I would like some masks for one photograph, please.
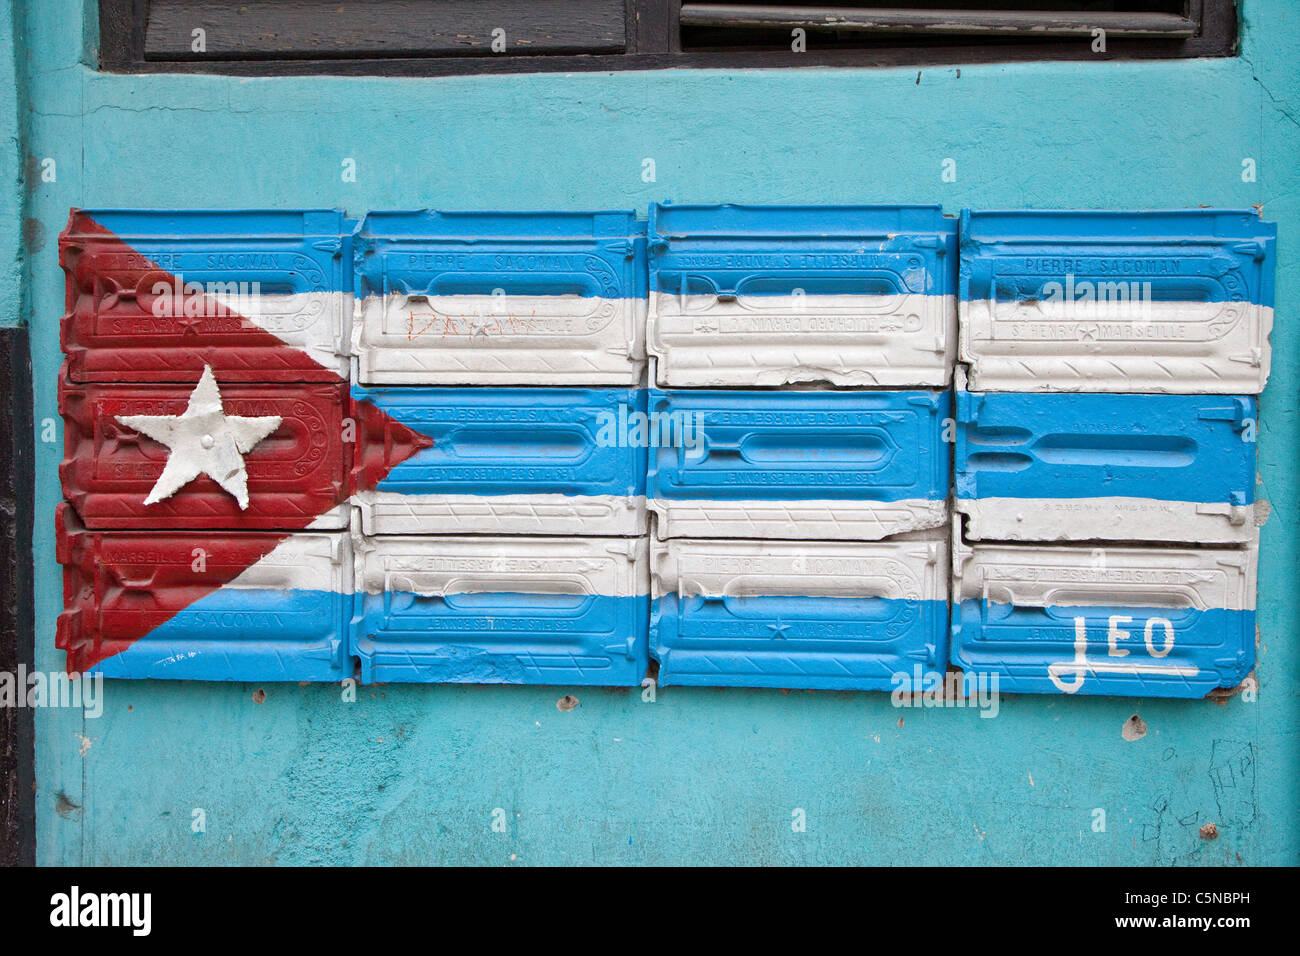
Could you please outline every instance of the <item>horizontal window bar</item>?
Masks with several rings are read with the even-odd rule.
[[[152,0],[144,40],[144,55],[152,59],[392,57],[443,55],[470,56],[621,53],[627,48],[625,0],[444,0],[438,3],[417,0],[359,3],[340,0]]]
[[[1197,22],[1177,14],[1153,12],[1071,12],[996,10],[925,10],[890,8],[858,8],[819,6],[790,6],[755,4],[683,3],[680,24],[691,27],[730,28],[795,28],[876,33],[917,33],[939,35],[1017,36],[1040,37],[1087,37],[1097,28],[1115,36],[1184,39],[1196,35]]]

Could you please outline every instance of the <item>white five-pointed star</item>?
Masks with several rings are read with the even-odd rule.
[[[180,416],[116,416],[117,421],[169,447],[170,451],[164,470],[143,502],[147,505],[167,499],[200,474],[207,474],[236,499],[242,511],[248,507],[247,476],[243,457],[279,426],[282,420],[280,416],[244,417],[225,415],[215,377],[207,365],[189,399],[187,409]]]

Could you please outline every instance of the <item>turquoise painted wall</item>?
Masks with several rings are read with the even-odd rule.
[[[19,80],[23,73],[15,59],[15,10],[11,0],[3,0],[0,4],[0,326],[13,326],[20,322],[22,283],[23,155],[20,134],[21,130]]]
[[[946,208],[1260,206],[1280,227],[1274,374],[1263,400],[1259,493],[1273,504],[1263,535],[1258,701],[1195,702],[1007,697],[996,720],[969,710],[895,710],[885,694],[670,689],[648,704],[634,691],[579,690],[580,707],[562,714],[554,705],[569,688],[374,687],[348,705],[334,686],[267,685],[265,703],[254,703],[255,686],[111,682],[101,719],[51,709],[37,713],[38,855],[42,863],[838,863],[1271,864],[1298,863],[1297,639],[1297,306],[1300,302],[1300,9],[1286,0],[1247,0],[1241,58],[1182,62],[1037,64],[908,70],[673,72],[422,79],[253,79],[97,75],[82,0],[17,0],[18,63],[31,109],[19,109],[29,160],[55,159],[56,182],[27,181],[31,230],[27,260],[37,422],[54,416],[62,285],[55,242],[70,206],[344,206],[353,216],[377,207],[644,208],[650,200],[772,202],[942,202]],[[60,444],[38,441],[36,560],[38,665],[62,667],[52,636],[61,590],[51,542]],[[1141,741],[1121,740],[1121,724],[1136,711],[1150,728]],[[190,833],[193,809],[206,810],[207,833]],[[957,182],[941,182],[943,159],[957,160]],[[1242,182],[1242,159],[1257,161],[1258,181]],[[1092,832],[1093,808],[1107,811],[1107,832]],[[357,182],[341,182],[343,159],[356,160]],[[10,239],[10,201],[0,194],[0,221]],[[657,183],[640,179],[645,157],[656,160]],[[807,832],[792,832],[794,808],[806,811]],[[1197,838],[1205,821],[1218,823],[1219,840]],[[506,811],[506,833],[492,831],[493,809]]]

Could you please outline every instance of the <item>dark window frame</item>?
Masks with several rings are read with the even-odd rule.
[[[28,686],[17,682],[18,668],[34,673],[33,573],[32,548],[34,476],[33,466],[34,444],[32,401],[32,374],[27,329],[23,326],[0,329],[0,592],[6,599],[0,610],[0,670],[14,675],[15,693],[25,695]],[[0,707],[0,867],[29,866],[35,863],[34,717],[31,707]]]
[[[450,76],[455,75],[646,70],[673,68],[765,68],[923,66],[1035,61],[1092,61],[1235,56],[1238,51],[1239,0],[1187,0],[1187,15],[1200,23],[1197,35],[1184,39],[1109,38],[1105,54],[1092,53],[1088,40],[1073,42],[1052,41],[909,43],[862,48],[817,50],[815,36],[810,34],[809,49],[802,53],[764,50],[682,51],[677,20],[683,0],[626,0],[626,52],[574,55],[565,54],[433,55],[413,57],[379,57],[353,56],[316,59],[304,56],[243,58],[160,58],[146,54],[146,27],[151,0],[99,0],[99,69],[111,73],[199,73],[249,76],[322,75]]]

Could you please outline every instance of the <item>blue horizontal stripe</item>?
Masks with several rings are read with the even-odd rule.
[[[660,204],[651,207],[649,228],[651,289],[674,294],[734,294],[744,298],[792,294],[795,288],[807,295],[842,295],[953,294],[956,268],[956,220],[944,218],[938,206],[814,206],[676,205]]]
[[[661,662],[659,684],[878,690],[891,690],[897,673],[911,674],[915,665],[941,670],[946,660],[947,601],[790,596],[706,597],[671,594],[654,601],[651,628],[652,655]]]
[[[205,595],[120,653],[105,659],[92,670],[107,677],[198,680],[337,681],[353,674],[347,657],[345,624],[349,615],[351,596],[327,591],[226,588]]]
[[[1276,224],[1264,222],[1251,210],[1208,210],[1138,211],[963,211],[962,218],[960,297],[964,300],[1041,301],[1048,297],[1044,284],[1073,275],[1076,280],[1151,283],[1142,293],[1153,301],[1220,302],[1241,300],[1273,307]]]
[[[906,256],[876,255],[871,266],[838,271],[810,268],[748,266],[740,269],[697,269],[679,266],[667,258],[651,272],[651,286],[654,291],[673,295],[702,296],[734,295],[741,300],[804,295],[808,314],[816,316],[819,310],[812,298],[818,296],[898,296],[910,294],[951,295],[943,282],[932,274],[911,270]]]
[[[652,450],[646,494],[651,498],[677,500],[944,500],[948,495],[950,468],[948,445],[942,440],[943,420],[950,415],[950,393],[927,391],[860,391],[824,392],[651,389],[648,412],[687,424],[686,443]]]
[[[1049,665],[1067,666],[1075,662],[1076,617],[1086,620],[1087,662],[1100,669],[1119,663],[1196,668],[1196,675],[1093,673],[1086,670],[1076,693],[1127,696],[1202,697],[1217,687],[1235,687],[1254,666],[1255,612],[1214,609],[1102,606],[1014,607],[1000,603],[966,600],[953,607],[952,662],[968,671],[999,674],[1001,691],[1062,694],[1049,676]],[[1129,618],[1115,625],[1129,635],[1115,644],[1127,655],[1111,655],[1108,636],[1112,617]],[[1145,629],[1152,620],[1152,643],[1158,654],[1166,648],[1167,630],[1160,619],[1172,625],[1174,640],[1166,656],[1152,655],[1145,642]],[[1076,680],[1073,670],[1069,666],[1057,676],[1068,684]]]
[[[573,212],[458,212],[415,210],[371,213],[365,218],[357,238],[361,254],[356,280],[359,296],[391,292],[436,295],[487,295],[498,289],[510,296],[570,296],[612,299],[645,298],[647,282],[645,224],[629,211]]]
[[[352,651],[361,658],[363,681],[541,684],[585,684],[603,686],[638,686],[647,667],[646,632],[649,596],[566,595],[506,592],[433,596],[391,591],[382,594],[359,594]]]
[[[1256,445],[1253,441],[1258,404],[1252,396],[1217,396],[1073,393],[1065,394],[975,393],[958,391],[956,400],[958,427],[955,455],[956,494],[960,498],[1068,498],[1127,497],[1209,503],[1248,504],[1254,501]]]
[[[608,495],[644,495],[647,448],[628,443],[635,415],[645,413],[646,390],[621,388],[353,388],[353,397],[373,403],[396,421],[434,440],[435,444],[395,466],[376,488],[381,491],[409,494],[468,494],[486,496],[521,494]]]
[[[340,210],[321,209],[297,211],[233,210],[85,210],[86,214],[142,256],[187,283],[258,283],[246,293],[263,295],[320,292],[352,291],[351,238],[353,225]]]
[[[223,588],[202,598],[94,669],[107,677],[199,680],[334,681],[353,676],[350,654],[362,658],[364,680],[495,683],[575,683],[634,686],[644,677],[649,596],[568,595],[515,593],[467,593],[433,597],[404,592],[342,594],[320,591]]]

